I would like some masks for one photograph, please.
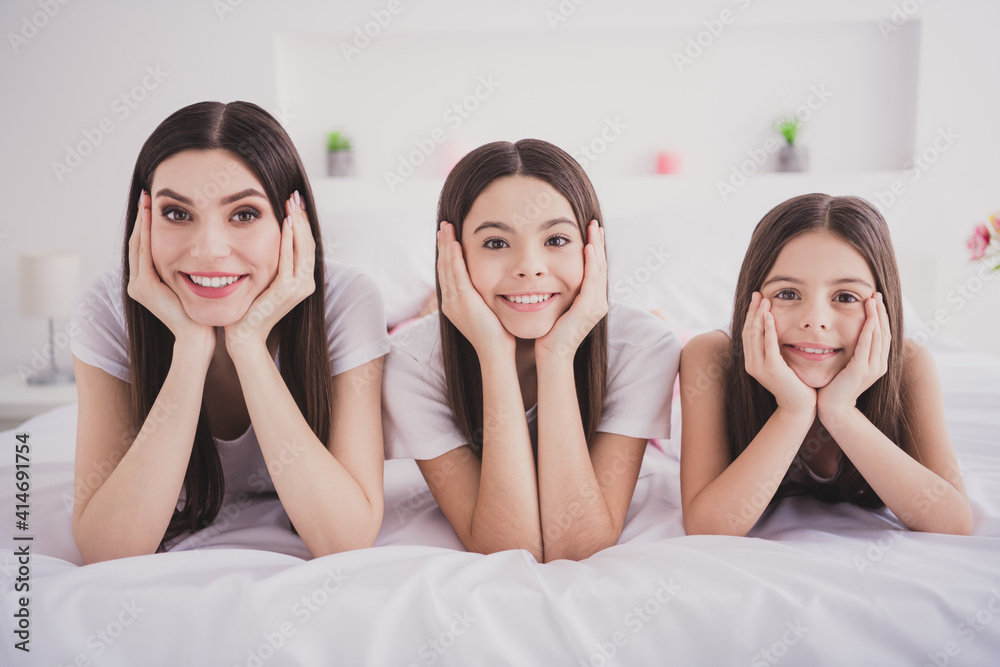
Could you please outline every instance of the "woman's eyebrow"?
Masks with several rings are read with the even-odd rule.
[[[223,198],[220,203],[223,205],[227,205],[244,198],[251,197],[258,197],[266,200],[266,195],[255,189],[249,188]],[[177,200],[187,205],[193,205],[192,200],[168,188],[163,188],[156,193],[157,197],[166,196]]]
[[[161,197],[166,196],[177,200],[185,204],[189,205],[193,204],[192,200],[184,196],[179,194],[172,190],[168,188],[163,188],[156,193],[156,197]]]
[[[226,205],[244,198],[252,197],[256,197],[264,199],[267,199],[265,195],[256,189],[249,188],[226,197],[221,200],[222,205]]]
[[[514,234],[514,228],[506,223],[495,221],[486,221],[477,226],[472,235],[477,234],[486,229],[496,229],[509,234]],[[566,218],[556,218],[540,224],[540,230],[544,231],[558,224],[568,224],[576,228],[576,223]]]

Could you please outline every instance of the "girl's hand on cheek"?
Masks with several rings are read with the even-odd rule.
[[[607,264],[603,230],[595,219],[587,228],[588,242],[584,249],[584,276],[580,291],[569,308],[556,322],[550,331],[544,336],[538,339],[535,346],[536,357],[540,354],[546,354],[569,360],[573,359],[580,345],[586,337],[607,313],[609,308],[607,296]]]
[[[497,352],[509,352],[513,354],[516,342],[513,336],[509,333],[472,284],[464,258],[461,245],[456,238],[454,225],[443,221],[437,234],[438,258],[437,268],[441,294],[441,311],[473,346],[481,358],[486,354]]]
[[[819,390],[818,403],[819,415],[821,420],[833,418],[838,412],[853,409],[859,396],[887,372],[891,338],[888,316],[881,293],[877,293],[865,301],[866,321],[862,329],[853,355],[846,367],[839,372],[829,384]]]
[[[254,301],[241,319],[225,328],[227,349],[233,357],[249,345],[266,345],[267,337],[275,325],[290,311],[315,291],[316,243],[299,193],[295,192],[286,202],[286,217],[282,224],[277,274],[268,287]]]
[[[151,251],[151,197],[144,191],[140,194],[137,217],[129,241],[129,279],[127,290],[128,295],[147,309],[171,331],[179,344],[191,344],[210,358],[215,346],[215,328],[194,322],[188,315],[176,293],[164,283],[153,265]]]
[[[803,382],[788,365],[782,356],[778,344],[773,314],[770,311],[770,300],[764,299],[758,292],[753,293],[742,334],[746,371],[775,397],[778,406],[791,410],[815,413],[817,402],[817,391]]]

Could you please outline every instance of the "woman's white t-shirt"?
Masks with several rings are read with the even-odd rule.
[[[468,443],[460,431],[448,403],[441,351],[439,313],[434,313],[414,322],[390,337],[391,348],[385,363],[383,379],[383,424],[386,458],[432,459]],[[611,302],[608,316],[608,382],[598,431],[645,439],[669,437],[671,399],[681,351],[680,340],[664,322],[648,312]],[[525,414],[533,446],[537,446],[537,404]]]
[[[325,260],[325,300],[327,335],[332,375],[337,375],[386,354],[389,348],[382,295],[373,279],[354,266]],[[82,361],[126,382],[130,382],[127,335],[121,288],[121,270],[113,270],[101,274],[82,290],[75,311],[71,349],[74,356]],[[215,438],[224,473],[226,495],[275,491],[252,425],[234,441]]]

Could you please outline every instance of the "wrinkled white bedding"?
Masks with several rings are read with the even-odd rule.
[[[226,506],[215,525],[185,540],[172,552],[81,567],[70,525],[76,406],[54,410],[0,436],[0,588],[3,592],[1,665],[245,666],[312,665],[794,665],[1000,665],[1000,359],[939,347],[935,352],[944,385],[948,422],[975,511],[974,537],[915,534],[904,530],[889,513],[788,498],[746,538],[684,536],[679,505],[678,465],[671,442],[649,447],[621,543],[583,562],[537,563],[523,550],[483,556],[464,552],[411,461],[387,461],[385,519],[375,548],[311,560],[274,497]],[[15,542],[14,435],[31,433],[30,654],[14,650],[18,567]]]

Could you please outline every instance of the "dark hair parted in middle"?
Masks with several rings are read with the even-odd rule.
[[[581,166],[566,152],[550,143],[535,139],[525,139],[514,143],[501,141],[484,145],[467,154],[452,170],[443,186],[438,205],[437,224],[446,221],[454,225],[457,240],[461,240],[464,221],[478,196],[497,179],[513,176],[532,177],[546,182],[569,202],[585,244],[589,222],[596,219],[603,228],[603,218],[594,188]],[[475,453],[481,456],[483,437],[483,394],[481,368],[475,348],[443,313],[439,316],[443,362],[449,403],[460,430]],[[607,315],[593,329],[577,349],[574,360],[576,390],[584,432],[588,443],[592,443],[600,421],[606,387],[607,365]],[[440,279],[435,275],[439,311],[441,304]]]
[[[169,371],[174,337],[168,327],[128,294],[130,240],[137,217],[140,191],[150,192],[155,171],[162,161],[184,151],[227,150],[259,178],[280,226],[283,217],[284,201],[296,190],[302,195],[316,246],[314,275],[316,290],[284,316],[277,326],[282,377],[311,429],[323,444],[330,442],[331,424],[332,384],[325,318],[325,268],[321,232],[306,172],[293,143],[278,121],[256,104],[238,101],[227,104],[216,102],[196,102],[173,113],[158,126],[142,146],[132,174],[122,248],[122,291],[128,334],[132,424],[141,425],[146,421]],[[224,475],[203,400],[184,483],[185,503],[172,517],[161,546],[184,531],[196,531],[210,524],[218,515],[224,496]]]
[[[902,448],[907,426],[902,401],[903,312],[899,274],[887,223],[875,207],[865,200],[855,197],[834,197],[824,194],[808,194],[792,198],[775,207],[765,215],[754,231],[740,271],[734,301],[728,375],[726,405],[727,425],[731,456],[734,461],[750,443],[777,408],[774,396],[746,371],[746,363],[741,335],[753,292],[760,291],[780,252],[790,240],[806,232],[826,231],[834,234],[853,246],[866,261],[876,281],[875,290],[882,293],[890,325],[891,338],[887,372],[858,397],[857,408],[893,442]],[[813,484],[804,489],[786,481],[775,495],[775,500],[793,491],[806,492],[828,502],[847,501],[863,507],[881,507],[883,502],[846,456],[842,455],[838,474],[830,484]]]

